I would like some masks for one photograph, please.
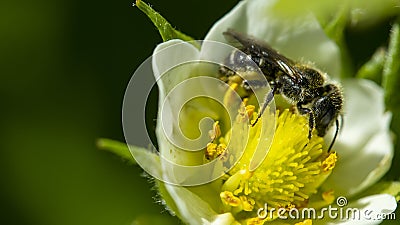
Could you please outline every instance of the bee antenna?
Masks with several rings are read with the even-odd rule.
[[[337,118],[335,122],[336,126],[336,129],[335,134],[331,143],[328,149],[328,153],[330,152],[331,148],[332,148],[334,143],[335,143],[339,130],[339,122]]]
[[[340,116],[341,122],[340,120],[341,127],[343,127],[344,121],[344,119],[343,114],[338,115]],[[339,131],[342,132],[342,131],[343,130]]]

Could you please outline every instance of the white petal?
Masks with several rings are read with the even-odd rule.
[[[341,128],[339,137],[335,145],[337,149],[346,148],[351,148],[352,150],[361,149],[370,138],[378,132],[382,130],[388,130],[391,118],[391,113],[385,112],[384,97],[383,89],[371,81],[363,79],[347,79],[342,82],[344,93],[344,122]],[[346,151],[342,151],[340,155],[344,156],[348,153],[352,154],[352,152]]]
[[[345,96],[344,123],[341,132],[334,146],[334,150],[338,152],[338,162],[332,174],[323,185],[323,189],[333,189],[336,195],[343,195],[347,197],[354,195],[367,188],[380,179],[387,171],[390,167],[393,156],[393,142],[388,127],[390,123],[391,113],[384,112],[383,93],[382,89],[370,81],[357,79],[359,80],[345,80],[344,85]]]
[[[263,0],[241,1],[234,9],[215,24],[207,35],[205,39],[226,42],[222,34],[225,31],[229,28],[251,35],[267,42],[274,48],[278,50],[283,54],[292,59],[315,63],[318,68],[328,73],[332,77],[338,77],[340,74],[340,51],[337,45],[327,37],[323,30],[314,16],[310,14],[286,20],[281,17],[277,17],[272,10],[276,2],[272,0],[268,1]]]
[[[179,40],[172,40],[157,46],[152,57],[154,76],[156,77],[160,92],[159,99],[158,121],[156,130],[161,156],[163,156],[161,161],[164,171],[163,177],[167,182],[182,183],[196,180],[195,185],[213,180],[218,177],[209,178],[207,174],[196,172],[208,166],[186,168],[186,166],[199,165],[203,163],[204,151],[198,151],[204,149],[209,142],[208,132],[212,127],[215,119],[223,122],[227,119],[221,117],[225,111],[222,107],[213,101],[218,101],[222,105],[225,92],[222,85],[229,89],[229,86],[219,79],[207,75],[207,63],[199,63],[200,53],[193,45]],[[215,75],[215,66],[212,74]],[[205,95],[209,99],[204,99]],[[236,99],[240,100],[239,95]],[[236,109],[233,113],[237,113]]]
[[[173,157],[168,153],[173,146],[168,142],[169,138],[173,136],[176,131],[176,126],[179,124],[173,122],[179,118],[179,116],[181,105],[179,105],[183,98],[188,94],[184,92],[189,92],[192,90],[184,89],[179,89],[181,93],[175,93],[173,99],[166,99],[167,94],[178,85],[192,76],[191,70],[191,66],[178,67],[178,66],[188,62],[198,60],[199,58],[199,50],[191,44],[180,40],[171,40],[158,45],[154,51],[152,58],[152,63],[153,73],[157,81],[157,84],[159,88],[159,105],[158,103],[159,110],[158,121],[156,131],[159,146],[159,150],[163,156],[172,159]],[[173,69],[173,73],[167,73]],[[162,121],[160,115],[164,116]]]
[[[231,213],[226,213],[222,214],[219,214],[214,220],[210,222],[204,219],[203,220],[203,224],[206,225],[240,225],[240,223],[236,221],[234,217],[233,217]]]
[[[188,188],[173,185],[165,184],[165,187],[171,197],[175,202],[178,211],[177,213],[181,216],[180,219],[189,224],[193,225],[202,224],[206,221],[213,221],[217,214],[210,206],[210,205],[197,195],[187,189]]]
[[[338,210],[336,212],[337,218],[329,218],[329,215],[325,214],[324,220],[314,220],[313,223],[317,224],[342,225],[370,225],[381,224],[383,216],[393,216],[395,210],[397,206],[396,200],[393,196],[386,194],[380,194],[362,198],[355,201],[344,207],[336,206]],[[356,213],[347,217],[346,210],[356,212]]]
[[[383,132],[377,134],[370,139],[367,144],[358,151],[353,151],[353,154],[346,157],[340,157],[334,170],[330,177],[323,183],[323,188],[328,189],[333,189],[336,195],[342,195],[349,197],[358,193],[364,190],[376,182],[387,172],[390,167],[393,156],[393,147],[391,137],[388,132]],[[339,149],[345,151],[346,149]]]
[[[199,51],[193,45],[178,39],[174,39],[160,44],[156,47],[153,53],[152,58],[152,63],[153,73],[157,81],[159,80],[164,73],[180,64],[190,61],[195,60],[199,58]],[[165,97],[165,91],[169,90],[174,87],[180,82],[188,78],[188,73],[184,73],[180,74],[176,74],[176,76],[169,76],[162,79],[158,84],[160,92],[160,97],[163,96]]]

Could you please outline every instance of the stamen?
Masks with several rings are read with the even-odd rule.
[[[255,110],[255,106],[251,105],[247,105],[246,108],[247,115],[249,119],[252,118],[253,114]]]
[[[229,172],[225,179],[220,193],[220,197],[224,205],[232,207],[231,213],[236,214],[240,212],[240,218],[249,218],[242,221],[248,224],[264,224],[267,218],[260,218],[256,217],[257,210],[267,204],[269,208],[287,208],[287,209],[307,207],[311,196],[317,193],[320,185],[329,175],[334,167],[338,157],[335,152],[329,153],[323,147],[323,139],[317,135],[308,138],[309,129],[306,117],[292,112],[287,109],[281,112],[277,111],[276,128],[272,144],[266,157],[259,167],[250,171],[249,167],[253,154],[259,142],[262,123],[258,123],[253,127],[249,124],[249,139],[241,159]],[[226,150],[226,143],[235,138],[229,133],[218,138],[225,144],[211,143],[207,146],[206,155],[209,159],[215,158]],[[238,115],[237,121],[244,122],[244,117],[253,118],[257,116],[252,105],[246,105],[248,101],[244,101]],[[331,202],[334,197],[332,192],[322,193],[322,202]],[[297,224],[307,225],[312,224],[312,220],[305,220]],[[216,122],[213,134],[218,134],[218,126]],[[249,213],[245,217],[243,213]]]
[[[335,166],[335,164],[337,160],[337,156],[336,152],[331,152],[333,153],[330,153],[328,157],[322,162],[322,167],[324,172],[326,172],[332,170]]]
[[[207,146],[205,153],[205,156],[207,160],[212,160],[218,157],[224,153],[226,149],[226,145],[223,143],[218,144],[212,143],[208,143]]]
[[[226,92],[224,96],[224,97],[223,101],[224,105],[231,105],[235,102],[236,92],[235,90],[238,88],[238,84],[236,83],[232,83],[230,86],[230,87]]]
[[[217,144],[213,143],[208,143],[207,146],[205,154],[206,159],[209,160],[210,160],[214,159],[217,151],[216,148],[217,150]]]
[[[312,225],[312,220],[311,219],[307,219],[301,222],[296,223],[295,225]]]
[[[244,196],[241,196],[239,197],[242,203],[242,207],[244,211],[252,211],[254,207],[255,202],[252,198]]]
[[[220,197],[224,204],[229,205],[235,207],[239,206],[241,203],[241,199],[233,195],[233,193],[229,191],[225,191],[220,193]]]
[[[212,130],[209,131],[209,137],[211,138],[211,142],[213,142],[213,141],[221,136],[221,130],[219,125],[219,121],[215,121],[217,122],[214,122]]]
[[[257,218],[259,217],[256,217],[248,219],[246,224],[249,225],[263,225],[266,220],[265,219]]]
[[[328,190],[330,191],[323,192],[322,195],[323,200],[328,204],[329,204],[333,203],[335,199],[334,192],[333,190]]]

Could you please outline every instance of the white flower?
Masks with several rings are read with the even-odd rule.
[[[382,89],[371,81],[358,79],[340,80],[343,87],[345,99],[344,106],[343,125],[334,147],[340,157],[333,171],[320,188],[321,192],[333,190],[335,196],[343,196],[350,198],[365,190],[380,179],[390,167],[393,154],[393,145],[389,129],[391,118],[390,112],[385,112]],[[285,20],[275,17],[271,10],[276,1],[253,0],[240,2],[235,8],[213,26],[205,39],[222,42],[226,42],[222,34],[228,27],[266,41],[283,54],[292,59],[305,62],[313,62],[317,68],[327,72],[334,79],[338,80],[341,72],[340,57],[340,51],[336,44],[326,36],[320,25],[311,13]],[[192,224],[239,224],[233,213],[226,212],[219,214],[220,196],[215,196],[215,188],[220,188],[221,180],[212,183],[193,187],[182,187],[159,182],[161,194],[169,207],[175,213],[185,222]],[[153,55],[153,72],[158,79],[164,72],[182,62],[199,59],[202,53],[194,46],[179,40],[171,40],[157,46]],[[384,194],[378,194],[357,199],[352,199],[349,206],[357,207],[361,210],[372,210],[376,212],[393,212],[397,206],[394,197]],[[159,121],[157,127],[157,136],[161,155],[179,163],[198,164],[197,155],[181,153],[169,144]],[[160,96],[159,103],[165,102],[167,93],[177,84],[190,78],[193,74],[181,72],[175,76],[170,76],[159,83]],[[330,220],[326,218],[322,220],[312,221],[317,224],[377,224],[382,220],[367,220],[367,219],[343,221],[339,220]],[[208,111],[211,107],[204,102],[192,105],[194,111]],[[164,49],[178,44],[178,48],[172,48],[168,55],[162,54]],[[170,102],[168,110],[174,111],[175,99],[166,99]],[[183,88],[181,96],[185,96],[192,90]],[[183,117],[191,117],[196,113],[184,112]],[[325,142],[331,142],[331,136],[327,134]],[[168,135],[175,135],[174,130],[168,130]],[[208,88],[199,84],[199,89]]]

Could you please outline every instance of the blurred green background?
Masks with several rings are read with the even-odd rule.
[[[0,224],[61,225],[88,225],[131,224],[132,220],[140,215],[169,214],[154,200],[155,192],[151,190],[152,186],[142,175],[142,169],[126,165],[112,154],[96,149],[95,142],[98,137],[105,137],[123,141],[121,121],[121,107],[125,88],[135,69],[151,54],[154,46],[162,40],[153,24],[136,8],[132,7],[132,1],[49,1],[39,0],[30,2],[10,1],[0,3],[0,128],[0,172],[1,176],[0,193],[1,209]],[[200,1],[196,4],[187,4],[183,1],[154,1],[150,4],[180,30],[198,39],[202,39],[214,22],[232,8],[238,1]],[[358,67],[378,46],[386,43],[390,27],[386,25],[378,25],[373,28],[379,32],[366,43],[360,42],[368,31],[349,33],[349,40],[363,46],[351,45]]]
[[[96,149],[95,142],[98,137],[106,137],[123,141],[121,118],[122,101],[125,89],[131,76],[140,63],[150,56],[155,46],[161,39],[156,29],[143,13],[132,5],[132,1],[39,1],[7,1],[0,3],[0,103],[0,172],[1,176],[0,193],[1,211],[0,224],[61,225],[103,225],[130,224],[135,217],[144,214],[168,214],[153,198],[156,193],[151,190],[152,186],[142,175],[141,169],[126,165],[112,154]],[[176,26],[197,38],[201,39],[214,22],[234,6],[236,1],[217,2],[208,0],[189,5],[182,1],[155,1],[151,4]]]

